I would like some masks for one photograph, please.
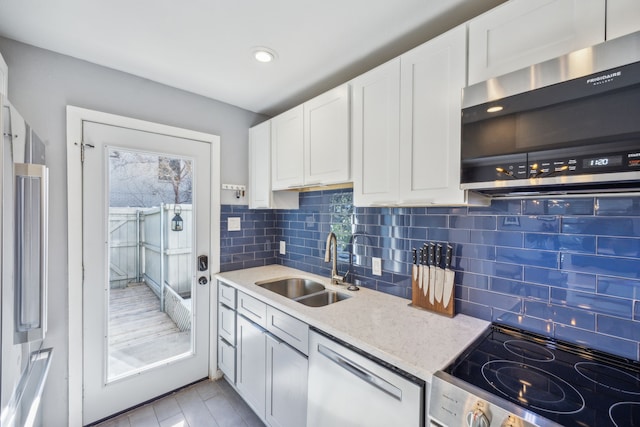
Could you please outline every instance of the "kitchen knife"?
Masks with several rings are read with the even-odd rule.
[[[412,270],[412,280],[413,282],[417,282],[418,274],[417,255],[417,251],[414,247],[412,250],[412,259],[413,263]]]
[[[448,244],[446,248],[445,261],[444,279],[443,296],[443,305],[446,309],[453,298],[454,286],[454,271],[450,269],[452,258],[452,246]]]
[[[424,268],[422,262],[424,255],[424,254],[422,247],[419,251],[418,272],[418,286],[421,290],[424,272]]]
[[[429,303],[434,306],[435,284],[436,271],[435,258],[435,246],[434,242],[429,244],[428,253],[429,275]]]
[[[427,295],[429,287],[429,269],[428,264],[429,266],[428,259],[428,245],[426,242],[423,247],[424,258],[423,261],[424,267],[423,282],[423,286],[422,288],[424,297],[427,297]]]
[[[435,253],[435,266],[436,264],[435,273],[435,299],[438,303],[442,301],[443,290],[444,286],[444,270],[440,266],[441,262],[442,250],[442,245],[437,243]]]

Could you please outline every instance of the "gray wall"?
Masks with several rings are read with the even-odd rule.
[[[266,119],[249,111],[107,68],[0,37],[0,52],[9,66],[9,99],[47,144],[47,163],[50,169],[49,304],[49,331],[45,345],[55,347],[53,362],[45,392],[43,413],[47,426],[66,426],[68,417],[67,357],[68,339],[67,315],[68,311],[66,153],[66,106],[71,105],[219,135],[221,139],[221,183],[247,184],[247,138],[248,128]],[[229,191],[221,191],[222,204],[248,203],[231,196]]]

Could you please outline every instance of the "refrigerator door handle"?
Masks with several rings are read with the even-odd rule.
[[[47,276],[48,196],[48,170],[45,165],[17,163],[14,165],[15,175],[15,245],[16,249],[15,266],[15,317],[14,340],[15,344],[44,339],[47,326]]]

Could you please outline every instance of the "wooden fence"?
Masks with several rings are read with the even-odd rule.
[[[183,298],[190,298],[193,266],[192,243],[193,226],[191,205],[180,205],[181,209],[180,215],[183,220],[183,231],[171,231],[171,221],[174,215],[174,205],[164,205],[160,207],[144,209],[136,208],[111,208],[109,214],[109,248],[110,284],[111,288],[121,288],[132,282],[145,282],[162,301],[164,297],[161,291],[163,283]]]

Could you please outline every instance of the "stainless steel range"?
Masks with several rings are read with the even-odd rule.
[[[636,362],[500,325],[494,324],[450,365],[445,369],[436,373],[432,380],[429,413],[431,426],[454,427],[525,427],[536,426],[625,427],[640,426],[640,364]]]

